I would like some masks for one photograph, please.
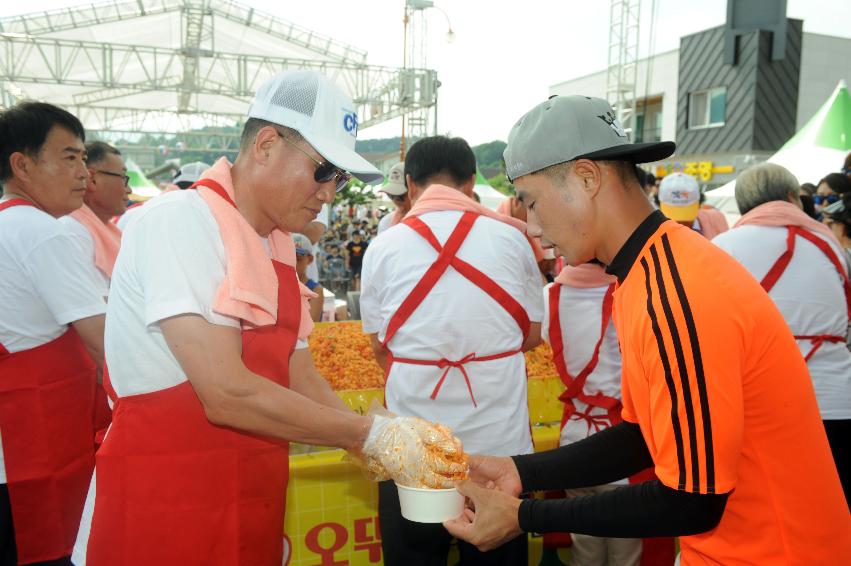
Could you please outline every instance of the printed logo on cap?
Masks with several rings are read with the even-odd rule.
[[[357,136],[358,120],[356,112],[349,110],[343,109],[344,113],[343,120],[343,126],[346,132],[355,137]]]
[[[394,182],[401,182],[402,178],[402,176],[398,169],[394,169],[390,171],[389,176],[389,181]]]
[[[618,136],[626,138],[627,134],[617,118],[611,111],[607,111],[605,114],[597,116],[613,129]]]

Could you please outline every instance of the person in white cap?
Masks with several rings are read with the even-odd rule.
[[[524,351],[539,345],[543,306],[540,278],[531,245],[525,234],[525,223],[491,211],[472,199],[476,170],[475,156],[464,139],[435,136],[421,139],[410,147],[405,161],[406,183],[415,205],[400,223],[389,229],[368,248],[364,259],[361,304],[364,332],[369,333],[377,359],[386,370],[385,401],[389,411],[438,421],[452,427],[468,452],[508,454],[532,452],[528,410]],[[379,484],[379,513],[385,566],[446,565],[451,538],[441,526],[415,523],[401,517],[396,487],[390,481]],[[527,559],[527,537],[519,536],[495,552],[482,553],[464,542],[459,547],[463,564],[525,564]]]
[[[405,179],[404,162],[400,162],[393,166],[388,173],[386,182],[378,191],[386,193],[395,206],[394,212],[388,212],[378,223],[377,233],[380,234],[389,228],[399,223],[411,209],[411,201]]]
[[[323,287],[317,280],[310,276],[308,270],[311,264],[315,264],[314,247],[309,238],[303,234],[293,234],[293,240],[295,245],[296,261],[296,270],[299,281],[312,292],[317,296],[309,298],[310,311],[312,320],[317,321],[321,320],[323,304]]]
[[[175,188],[182,190],[187,189],[200,179],[203,173],[210,168],[209,164],[199,161],[185,164],[178,169],[172,181],[173,187],[165,189],[164,195]],[[129,224],[130,220],[136,216],[140,210],[140,207],[148,201],[144,201],[132,205],[122,214],[115,221],[118,228],[123,232]]]
[[[851,522],[803,356],[780,312],[750,273],[730,256],[694,231],[668,219],[648,202],[636,176],[635,164],[659,161],[674,153],[673,142],[631,143],[608,101],[579,95],[554,97],[536,106],[514,124],[504,153],[507,174],[529,214],[529,233],[541,235],[558,247],[569,265],[578,266],[597,258],[618,281],[613,294],[612,314],[622,353],[622,422],[587,438],[547,452],[509,457],[471,456],[471,481],[459,482],[456,489],[470,499],[474,510],[444,524],[452,534],[487,550],[524,532],[571,532],[606,537],[679,536],[682,564],[833,564],[838,556],[851,556]],[[518,499],[520,492],[572,488],[609,483],[651,466],[659,479],[583,497],[556,500]]]
[[[664,177],[660,183],[658,192],[659,208],[666,217],[694,230],[710,240],[719,234],[728,230],[728,224],[723,214],[710,206],[702,204],[702,195],[697,181],[693,176],[678,172],[674,172]]]
[[[312,326],[306,302],[312,294],[297,282],[294,246],[290,232],[301,230],[354,174],[367,183],[381,182],[382,175],[354,151],[357,117],[351,100],[325,76],[313,71],[280,72],[261,86],[250,108],[236,162],[221,158],[196,182],[197,190],[176,191],[159,197],[143,207],[125,235],[113,276],[106,325],[106,385],[114,402],[113,422],[96,457],[96,467],[73,557],[75,565],[269,565],[285,563],[283,531],[289,440],[341,447],[358,452],[368,466],[403,482],[423,475],[439,484],[445,473],[459,471],[446,455],[460,448],[445,431],[421,420],[360,415],[350,412],[314,367],[305,342]],[[426,449],[439,446],[433,458],[426,458]]]
[[[844,251],[834,232],[805,213],[798,197],[800,186],[794,175],[782,166],[765,162],[748,169],[737,177],[735,195],[742,217],[732,230],[716,237],[713,242],[736,258],[761,284],[777,306],[795,337],[809,369],[820,411],[847,500],[851,500],[851,354],[845,345],[851,312],[851,290]]]

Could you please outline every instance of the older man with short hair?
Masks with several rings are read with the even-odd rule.
[[[846,347],[851,291],[848,280],[846,260],[842,247],[831,230],[803,213],[798,195],[800,186],[794,175],[780,165],[764,163],[747,170],[737,178],[735,196],[742,218],[732,230],[716,237],[713,242],[736,258],[761,284],[778,307],[793,333],[809,368],[821,414],[847,499],[851,497],[851,354]]]
[[[82,206],[88,177],[85,161],[85,131],[78,119],[63,109],[45,103],[25,102],[0,112],[0,181],[5,192],[0,200],[0,400],[0,565],[41,563],[68,564],[94,462],[93,404],[96,381],[103,353],[105,303],[93,270],[91,248],[87,253],[84,239],[66,229],[57,219]]]
[[[329,79],[314,71],[281,72],[262,85],[249,110],[239,154],[233,164],[221,157],[199,180],[197,190],[174,191],[144,205],[125,236],[112,281],[106,328],[107,385],[115,404],[113,422],[97,457],[95,475],[74,554],[75,565],[216,565],[285,563],[283,531],[289,440],[347,448],[359,452],[371,468],[398,480],[422,477],[440,485],[444,474],[460,471],[448,461],[448,451],[457,449],[451,438],[421,420],[360,416],[350,411],[315,369],[305,341],[312,327],[307,301],[313,294],[299,284],[295,269],[295,250],[290,233],[304,228],[354,173],[365,182],[379,182],[382,175],[354,151],[357,121],[351,100]],[[437,459],[426,462],[423,451],[440,442]]]

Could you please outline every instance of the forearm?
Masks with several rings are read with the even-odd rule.
[[[71,325],[79,335],[85,346],[88,353],[97,367],[97,382],[102,384],[102,376],[104,360],[104,348],[103,343],[105,319],[105,315],[97,315],[72,322]]]
[[[346,412],[350,412],[349,408],[341,398],[336,393],[311,363],[309,366],[296,371],[290,371],[290,389],[318,403],[337,410]]]
[[[654,465],[638,425],[626,422],[622,422],[578,442],[545,452],[513,457],[524,491],[550,490],[601,485],[627,477]]]
[[[657,480],[588,496],[556,500],[529,499],[521,502],[517,520],[524,531],[541,532],[563,531],[600,537],[635,538],[666,536],[686,536],[705,532],[717,526],[723,514],[728,494],[712,495],[696,494],[673,490]]]
[[[328,388],[331,395],[321,394],[322,403],[292,389],[287,389],[267,379],[247,371],[231,380],[228,386],[220,389],[213,400],[209,399],[204,404],[208,418],[216,424],[226,426],[260,435],[303,443],[338,447],[347,449],[360,448],[367,436],[372,419],[352,413],[339,398]]]

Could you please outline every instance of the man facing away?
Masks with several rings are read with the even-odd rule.
[[[438,136],[420,140],[411,147],[405,161],[407,187],[415,205],[400,223],[385,231],[367,251],[364,263],[361,303],[364,331],[370,334],[377,359],[386,370],[385,399],[388,410],[398,414],[432,418],[451,426],[469,453],[532,453],[528,411],[524,351],[539,344],[542,301],[540,278],[529,240],[525,237],[525,223],[499,215],[472,201],[476,157],[464,139]],[[379,508],[385,565],[445,565],[451,536],[439,525],[416,524],[401,517],[396,489],[389,481],[379,485]],[[464,564],[521,564],[526,562],[526,538],[520,535],[497,551],[483,554],[464,542],[459,546]]]

